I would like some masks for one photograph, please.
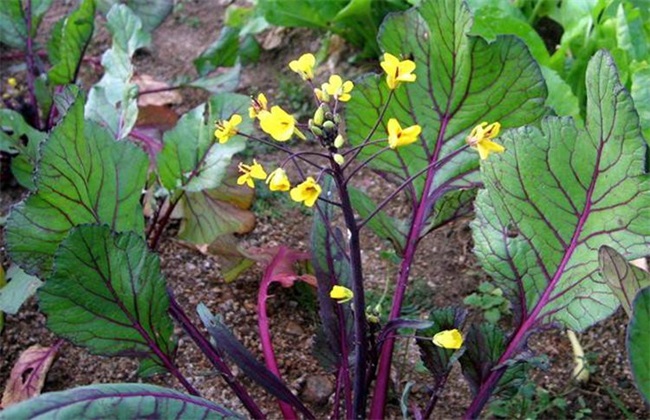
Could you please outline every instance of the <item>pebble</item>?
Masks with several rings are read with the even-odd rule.
[[[305,401],[320,405],[325,404],[334,391],[334,384],[327,376],[321,375],[315,375],[307,377],[305,387],[302,392],[302,396]]]
[[[295,322],[293,321],[288,321],[284,327],[284,331],[288,334],[295,336],[301,336],[305,333],[304,332],[303,328]]]

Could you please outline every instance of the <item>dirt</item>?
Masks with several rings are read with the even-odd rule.
[[[621,311],[579,336],[586,352],[593,354],[595,371],[586,385],[571,382],[572,354],[565,332],[551,330],[532,336],[531,348],[550,357],[549,370],[534,372],[539,385],[567,399],[571,418],[582,406],[591,409],[590,418],[623,418],[622,406],[637,418],[648,418],[649,414],[633,384],[628,367],[624,345],[626,317]],[[211,311],[222,314],[242,342],[262,360],[257,330],[256,301],[261,269],[254,266],[235,282],[224,283],[218,259],[188,248],[175,239],[173,226],[166,234],[159,253],[164,274],[178,301],[199,325],[194,309],[198,303],[205,303]],[[302,395],[319,418],[329,415],[324,403],[335,378],[323,370],[310,352],[318,320],[309,289],[285,289],[274,286],[269,304],[273,340],[282,376],[291,389]],[[427,237],[420,248],[412,278],[421,295],[430,296],[429,305],[442,306],[462,304],[462,300],[486,280],[473,255],[469,218],[445,227]],[[169,17],[154,34],[152,46],[136,56],[137,73],[150,75],[160,80],[171,80],[182,75],[195,75],[192,60],[216,38],[226,2],[218,0],[202,1],[184,0],[182,10]],[[94,383],[143,381],[136,374],[137,362],[131,359],[99,357],[66,342],[48,374],[43,393]],[[285,64],[303,52],[318,50],[323,34],[300,30],[285,30],[278,48],[263,52],[258,64],[245,67],[239,91],[248,95],[263,91],[271,96],[280,95],[277,81],[289,74]],[[307,251],[310,225],[308,214],[296,206],[287,206],[271,199],[258,216],[256,230],[240,239],[248,246],[285,245]],[[45,328],[45,317],[38,312],[37,302],[31,298],[16,316],[7,316],[0,344],[0,384],[4,384],[19,353],[33,344],[51,345],[58,339]],[[182,331],[177,330],[178,348],[177,363],[203,396],[243,413],[240,403]],[[400,339],[396,354],[395,393],[388,412],[391,417],[401,417],[398,400],[407,381],[415,380],[419,383],[412,389],[412,397],[421,407],[426,403],[427,377],[417,366],[417,351],[412,339]],[[394,269],[378,255],[388,245],[369,234],[362,237],[366,280],[371,289],[381,291],[387,278],[394,278]],[[459,418],[470,401],[470,392],[459,371],[455,368],[433,418]],[[368,172],[362,172],[356,183],[376,199],[386,194],[386,182]],[[281,417],[274,400],[234,369],[241,381],[251,387],[253,396],[272,418]],[[197,90],[182,90],[183,103],[175,108],[181,114],[205,100],[207,95]],[[0,200],[0,216],[6,215],[10,205],[19,201],[24,194],[20,189],[3,190]],[[110,36],[101,26],[89,50],[90,55],[99,56],[109,43]],[[51,8],[43,27],[48,27],[70,9],[70,4],[61,4]],[[160,375],[146,381],[183,390],[171,376]],[[419,300],[407,303],[414,307],[414,316],[425,315],[426,309]],[[282,156],[270,154],[259,157],[263,163],[277,162]],[[82,77],[88,83],[98,76],[88,67]],[[351,70],[343,58],[330,65]],[[1,245],[0,258],[5,268],[9,265]],[[555,418],[559,412],[548,411],[540,417]],[[402,212],[406,204],[398,202],[393,211]],[[470,320],[480,320],[480,314],[472,313]]]

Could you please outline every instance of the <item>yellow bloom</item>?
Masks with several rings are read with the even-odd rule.
[[[230,138],[238,134],[236,127],[242,122],[242,117],[237,114],[233,114],[229,120],[221,120],[216,122],[216,129],[214,133],[215,137],[218,139],[220,144],[226,143]]]
[[[249,117],[252,119],[256,118],[261,111],[267,111],[267,100],[266,96],[261,92],[256,99],[252,98],[251,103],[251,107],[248,108],[249,113]]]
[[[8,85],[15,88],[17,85],[17,80],[15,78],[11,77],[7,79],[7,81]]]
[[[288,191],[291,187],[290,182],[285,172],[282,168],[278,168],[270,173],[266,181],[271,191]]]
[[[273,137],[276,141],[286,141],[290,139],[293,134],[295,134],[302,139],[305,139],[304,135],[296,128],[296,122],[294,117],[278,106],[273,106],[270,111],[263,110],[259,112],[258,117],[260,121],[260,126],[262,130]]]
[[[303,54],[298,60],[294,60],[289,63],[289,66],[291,70],[297,73],[305,80],[309,80],[313,79],[313,68],[315,64],[315,58],[313,54]]]
[[[241,162],[238,166],[239,171],[243,173],[237,180],[237,184],[240,185],[247,184],[250,188],[254,188],[254,183],[253,179],[258,179],[263,180],[267,178],[267,175],[263,168],[261,164],[257,163],[254,159],[252,165],[246,165]]]
[[[463,344],[463,337],[458,329],[454,329],[452,330],[446,330],[439,332],[435,334],[432,340],[436,346],[448,349],[459,349]]]
[[[342,102],[347,102],[351,97],[350,93],[354,86],[351,81],[347,81],[343,82],[342,78],[337,75],[331,75],[328,82],[322,85],[322,90],[329,95],[333,96]]]
[[[335,285],[330,292],[330,297],[333,299],[338,301],[338,303],[345,303],[353,298],[353,291],[343,286]]]
[[[392,90],[397,88],[401,82],[414,82],[416,79],[416,75],[412,74],[416,66],[414,62],[410,60],[405,60],[401,61],[396,57],[389,53],[385,53],[384,58],[381,64],[382,69],[386,72],[387,76],[386,80],[388,87]]]
[[[290,194],[291,199],[297,202],[303,202],[308,207],[312,207],[315,203],[319,196],[321,192],[321,187],[312,177],[308,177],[305,181],[295,187],[291,189]]]
[[[396,119],[392,118],[388,121],[387,129],[388,133],[388,141],[390,149],[395,149],[398,147],[410,144],[416,141],[421,132],[421,128],[419,125],[415,125],[402,129],[399,123]]]
[[[505,151],[505,148],[501,145],[492,141],[490,141],[499,134],[500,128],[500,123],[496,122],[489,125],[487,122],[482,122],[473,129],[466,140],[467,144],[471,147],[478,150],[481,159],[483,160],[487,158],[491,152],[501,153]]]

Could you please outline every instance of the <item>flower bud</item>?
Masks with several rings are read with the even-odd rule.
[[[322,127],[327,130],[332,130],[337,127],[336,126],[334,122],[330,120],[328,120],[323,123]]]
[[[335,139],[333,145],[338,149],[342,147],[344,145],[345,141],[345,140],[341,134],[338,134]]]
[[[323,131],[318,127],[317,126],[312,124],[309,128],[313,135],[317,137],[321,137],[323,135]]]
[[[322,125],[324,121],[325,111],[322,105],[320,106],[319,106],[315,113],[313,117],[313,121],[317,126],[321,126]]]
[[[333,157],[334,161],[339,165],[343,165],[345,161],[343,155],[337,153],[333,155]]]

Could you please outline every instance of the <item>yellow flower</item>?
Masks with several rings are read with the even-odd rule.
[[[487,158],[491,152],[501,153],[505,151],[505,148],[501,145],[492,141],[490,141],[499,134],[500,128],[500,123],[496,122],[489,125],[485,121],[473,128],[466,140],[467,144],[471,147],[478,150],[481,159],[483,160]]]
[[[303,54],[298,60],[294,60],[289,63],[289,66],[291,70],[297,73],[305,80],[309,80],[313,79],[313,68],[315,64],[315,58],[313,54],[307,53],[309,54]]]
[[[396,57],[389,53],[385,53],[384,58],[381,64],[382,69],[386,72],[387,76],[386,80],[388,87],[392,90],[397,88],[401,82],[414,82],[416,79],[416,75],[412,74],[416,66],[414,62],[410,60],[405,60],[401,61]]]
[[[15,88],[17,85],[17,80],[15,78],[11,77],[7,79],[7,81],[8,85]]]
[[[446,330],[439,332],[435,334],[432,340],[436,346],[448,349],[459,349],[463,344],[463,337],[458,329],[454,329],[452,330]]]
[[[278,106],[273,106],[270,111],[263,110],[259,112],[258,117],[260,121],[260,126],[262,130],[273,137],[276,141],[286,141],[290,139],[293,134],[295,134],[302,139],[305,139],[304,135],[296,128],[296,122],[294,117]]]
[[[278,168],[270,173],[266,181],[271,191],[288,191],[291,187],[290,182],[285,172],[282,168]]]
[[[315,95],[320,102],[329,102],[330,97],[329,96],[327,92],[322,90],[318,88],[314,88],[314,90],[313,90]]]
[[[321,192],[321,187],[312,177],[308,177],[306,180],[297,186],[291,189],[290,194],[291,199],[297,202],[303,202],[308,207],[312,207],[315,203],[319,196]]]
[[[419,125],[415,125],[402,129],[399,123],[395,118],[390,118],[387,126],[389,147],[392,149],[410,144],[416,141],[421,132],[421,128]]]
[[[343,286],[335,285],[330,292],[330,297],[333,299],[338,301],[338,303],[345,303],[353,298],[353,291]]]
[[[221,120],[216,122],[216,129],[214,133],[215,137],[218,139],[220,144],[226,143],[230,138],[238,134],[236,127],[242,122],[242,117],[237,114],[233,114],[229,120]]]
[[[343,82],[342,78],[337,75],[331,75],[328,82],[322,85],[322,90],[329,95],[333,96],[342,102],[347,102],[352,96],[348,93],[351,92],[354,86],[351,81],[347,81]]]
[[[254,183],[253,179],[258,179],[263,180],[267,178],[267,175],[262,166],[254,159],[252,165],[246,165],[241,162],[238,166],[239,171],[243,173],[237,180],[237,184],[240,185],[247,184],[250,188],[254,188]]]
[[[251,103],[251,107],[248,108],[249,113],[249,117],[252,119],[256,118],[261,111],[267,111],[267,100],[266,96],[261,92],[256,99],[252,98]]]

